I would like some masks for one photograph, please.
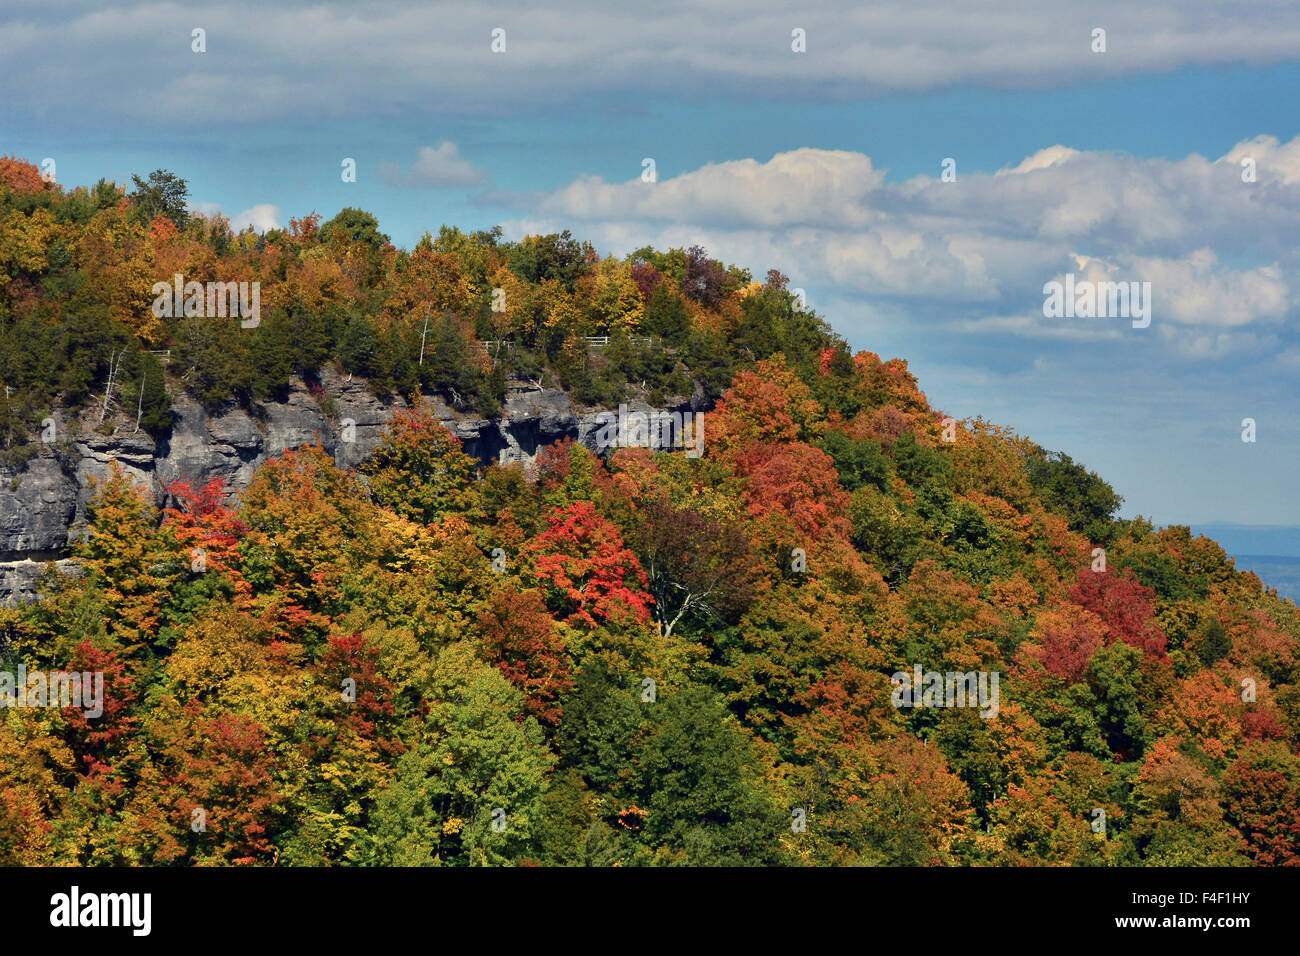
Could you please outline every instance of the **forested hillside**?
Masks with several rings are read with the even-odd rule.
[[[179,389],[213,407],[267,398],[334,362],[381,393],[411,397],[376,454],[351,473],[311,446],[269,461],[241,494],[179,484],[162,510],[122,473],[98,486],[76,576],[48,571],[41,601],[0,611],[0,671],[103,673],[103,712],[36,706],[0,708],[0,861],[8,864],[551,865],[1300,865],[1300,614],[1203,536],[1114,518],[1122,500],[1086,467],[982,419],[954,422],[929,404],[904,361],[850,350],[773,269],[760,281],[693,248],[606,258],[567,234],[505,242],[499,233],[441,229],[408,252],[394,248],[370,214],[349,208],[327,221],[312,213],[264,236],[186,211],[185,183],[162,170],[124,190],[107,183],[66,192],[21,160],[0,159],[0,433],[7,465],[56,452],[40,435],[48,410],[104,404],[103,429],[139,426],[164,435]],[[513,381],[558,385],[592,408],[640,397],[655,407],[703,392],[702,456],[627,446],[600,457],[574,442],[551,446],[527,466],[482,466],[464,452],[421,395],[492,417]],[[153,285],[179,274],[194,282],[260,282],[261,320],[155,315]],[[996,674],[992,708],[899,698],[899,673]]]

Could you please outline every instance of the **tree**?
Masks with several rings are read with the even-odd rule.
[[[1040,644],[1040,658],[1046,670],[1070,683],[1080,681],[1086,673],[1091,658],[1106,642],[1107,633],[1105,625],[1095,613],[1076,606],[1066,605],[1059,608],[1044,609],[1037,618],[1034,632]]]
[[[617,329],[630,334],[639,333],[645,316],[644,301],[639,288],[632,276],[629,267],[611,257],[601,262],[594,274],[594,279],[590,293],[591,330],[596,334],[609,334]]]
[[[696,245],[687,250],[685,274],[681,284],[682,291],[687,296],[710,308],[716,307],[724,296],[730,291],[733,284],[731,277],[723,265],[718,261],[710,258],[703,247]]]
[[[948,769],[938,748],[924,746],[913,737],[866,743],[828,767],[829,779],[816,795],[810,816],[832,864],[915,866],[950,863],[956,860],[955,844],[967,834],[971,812],[966,785]]]
[[[1225,817],[1220,783],[1197,761],[1183,752],[1182,741],[1175,736],[1158,741],[1150,750],[1133,785],[1131,799],[1136,815],[1128,829],[1147,866],[1239,866],[1248,863],[1248,846],[1242,835]]]
[[[380,370],[380,342],[373,323],[363,315],[353,315],[346,320],[339,345],[339,356],[341,364],[346,371],[368,377],[374,377]]]
[[[519,861],[529,849],[541,819],[545,779],[553,760],[543,743],[540,728],[532,717],[517,722],[522,696],[494,669],[473,659],[472,651],[463,645],[450,647],[440,656],[433,701],[419,742],[398,760],[396,780],[377,799],[370,842],[370,861],[382,865],[418,866],[441,865],[501,865]]]
[[[652,291],[646,294],[646,314],[643,323],[644,330],[653,335],[658,335],[667,343],[673,346],[681,346],[690,330],[690,315],[681,296],[655,271],[654,276],[659,276],[659,281],[653,284]],[[633,268],[633,278],[637,278],[637,267]],[[647,266],[638,268],[653,268]]]
[[[295,627],[322,632],[328,627],[327,615],[338,609],[343,587],[350,579],[353,552],[370,548],[379,537],[374,506],[365,500],[363,488],[352,474],[341,471],[319,444],[289,451],[263,465],[243,494],[239,517],[248,530],[240,545],[243,577],[263,600],[284,607]]]
[[[1110,522],[1124,501],[1106,482],[1062,452],[1051,452],[1035,447],[1027,457],[1026,468],[1035,492],[1052,511],[1068,516],[1071,530],[1084,534],[1091,540],[1108,545],[1115,535]]]
[[[548,589],[548,606],[572,626],[595,628],[606,622],[631,624],[649,619],[651,600],[644,590],[648,582],[645,573],[634,553],[627,548],[616,526],[599,515],[589,502],[578,501],[549,515],[547,529],[526,544],[523,550],[529,574]]]
[[[1093,700],[1092,709],[1110,750],[1125,762],[1140,758],[1151,742],[1149,719],[1143,708],[1154,703],[1160,685],[1158,672],[1150,667],[1142,667],[1141,651],[1125,643],[1117,642],[1095,653],[1089,666],[1088,679]]]
[[[389,242],[389,237],[379,231],[377,219],[370,213],[355,207],[345,207],[335,216],[321,226],[319,232],[321,242],[326,244],[343,245],[356,244],[377,251]]]
[[[694,683],[666,696],[656,707],[654,727],[646,741],[639,767],[643,787],[645,839],[670,858],[694,866],[745,865],[769,865],[783,861],[779,838],[788,816],[765,789],[757,753],[712,690]]]
[[[509,268],[529,282],[536,284],[549,280],[556,281],[571,293],[579,277],[587,272],[589,262],[597,257],[590,243],[575,240],[569,230],[558,234],[526,236],[521,242],[508,244],[506,249]]]
[[[448,514],[458,514],[468,518],[482,518],[481,503],[474,485],[478,462],[462,451],[461,441],[437,418],[430,403],[416,400],[410,409],[398,409],[390,422],[383,442],[360,469],[368,477],[372,496],[378,504],[412,520],[431,523]]]
[[[49,189],[51,185],[42,178],[40,167],[11,155],[7,154],[0,157],[0,185],[16,193],[23,194],[41,193]]]
[[[1258,743],[1235,762],[1225,775],[1224,792],[1227,820],[1238,827],[1247,843],[1254,862],[1260,865],[1300,865],[1300,757],[1280,743]]]
[[[693,617],[716,623],[743,613],[753,599],[757,576],[746,536],[740,528],[709,517],[690,507],[675,508],[663,499],[653,499],[642,504],[629,531],[629,542],[646,572],[649,589],[654,598],[653,612],[661,634],[667,638],[682,619]]]
[[[1118,640],[1137,648],[1156,660],[1166,660],[1166,639],[1156,623],[1151,590],[1130,578],[1119,575],[1112,571],[1096,572],[1089,569],[1082,569],[1068,595],[1071,600],[1097,615],[1106,626],[1108,642]]]
[[[142,350],[128,357],[127,380],[121,391],[121,405],[128,418],[134,417],[137,428],[154,433],[165,432],[172,425],[171,399],[166,390],[165,375],[157,356]]]
[[[889,459],[883,454],[879,442],[869,439],[856,440],[839,431],[830,431],[818,444],[819,448],[832,457],[843,487],[851,493],[866,485],[871,485],[882,491],[886,490],[886,484],[889,473]]]
[[[575,770],[592,790],[605,798],[600,803],[609,810],[608,821],[616,824],[624,811],[637,801],[637,768],[640,758],[638,753],[650,715],[641,700],[640,687],[632,687],[632,682],[611,671],[604,661],[596,657],[582,667],[573,690],[562,699],[563,718],[556,730],[555,745],[562,767]]]
[[[187,182],[169,171],[158,169],[148,175],[148,180],[143,180],[136,174],[132,178],[135,188],[129,195],[136,215],[143,223],[149,223],[159,216],[173,223],[178,230],[183,230],[188,223],[189,215],[187,208],[189,193]]]
[[[758,752],[712,690],[696,683],[663,692],[654,703],[646,703],[632,682],[616,677],[598,658],[584,668],[574,692],[563,700],[564,717],[556,736],[562,765],[578,775],[601,819],[594,822],[597,832],[588,831],[588,853],[593,836],[620,862],[638,861],[694,865],[762,865],[784,861],[780,837],[787,815],[776,805],[766,782]]]
[[[106,622],[115,640],[124,651],[133,652],[156,640],[164,620],[163,603],[172,586],[188,566],[175,544],[159,533],[157,509],[146,493],[132,482],[126,472],[115,461],[107,481],[92,481],[93,496],[87,514],[91,534],[74,549],[93,586],[107,601]]]
[[[265,729],[254,721],[228,714],[206,715],[196,701],[185,708],[183,720],[164,731],[154,745],[167,778],[144,788],[134,801],[138,805],[159,797],[161,805],[135,811],[162,844],[152,862],[174,862],[239,864],[274,863],[276,852],[273,840],[281,824],[278,819],[281,797],[275,786],[276,759],[268,752]],[[192,826],[199,818],[203,827]]]
[[[759,519],[775,516],[789,528],[790,539],[780,544],[799,545],[809,552],[829,539],[848,540],[852,529],[849,514],[850,497],[841,489],[832,459],[818,448],[798,442],[769,443],[753,446],[738,457],[738,471],[748,479],[747,498],[751,515]]]
[[[553,724],[562,716],[557,698],[573,686],[571,658],[568,654],[565,642],[539,593],[535,591],[516,592],[511,590],[497,593],[479,619],[485,655],[525,695],[527,708],[542,722]]]

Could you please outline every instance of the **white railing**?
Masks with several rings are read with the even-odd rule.
[[[590,347],[604,347],[609,345],[611,340],[609,336],[589,336],[584,338],[584,342]],[[649,346],[653,340],[649,337],[629,337],[629,341],[644,346]]]
[[[476,347],[483,351],[492,352],[498,350],[508,351],[522,347],[519,343],[511,341],[476,340]],[[587,336],[582,339],[588,348],[596,348],[607,347],[611,341],[611,336]],[[651,337],[629,337],[629,341],[642,346],[649,346],[652,342]]]

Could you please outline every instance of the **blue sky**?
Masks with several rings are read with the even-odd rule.
[[[368,208],[401,246],[446,222],[470,229],[501,223],[510,237],[565,228],[618,255],[644,244],[703,244],[718,257],[762,271],[779,267],[853,347],[906,358],[933,404],[959,417],[981,415],[1069,453],[1109,479],[1126,499],[1125,511],[1163,522],[1300,525],[1295,477],[1300,466],[1300,337],[1296,332],[1300,237],[1300,10],[1284,2],[1112,3],[986,3],[958,14],[933,1],[819,5],[814,14],[767,2],[667,3],[620,12],[589,4],[390,4],[37,4],[18,1],[0,13],[0,151],[54,160],[64,186],[166,167],[189,179],[194,204],[264,229],[315,209],[328,217],[345,204]],[[1063,275],[1153,283],[1152,326],[1134,330],[1125,319],[1044,319],[1042,285]],[[340,181],[342,158],[357,159],[357,183]],[[658,182],[640,182],[642,158],[655,158]],[[943,158],[956,159],[956,182],[938,180]],[[1257,420],[1257,442],[1240,441],[1244,417]],[[493,28],[506,29],[506,52],[490,52]],[[791,29],[806,30],[806,53],[791,50]],[[192,29],[205,29],[206,53],[192,52]],[[1092,51],[1094,27],[1106,29],[1106,52]],[[1255,162],[1255,182],[1242,182],[1241,160]]]

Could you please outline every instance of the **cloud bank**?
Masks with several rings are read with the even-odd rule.
[[[664,95],[726,94],[791,99],[856,99],[961,86],[1036,89],[1163,72],[1189,66],[1264,65],[1300,56],[1300,6],[1285,0],[1147,0],[1097,0],[1084,8],[1071,0],[997,0],[963,6],[942,0],[884,0],[869,5],[841,0],[806,9],[773,0],[666,0],[647,8],[561,0],[541,6],[520,0],[478,8],[450,2],[229,3],[192,9],[178,3],[20,2],[0,12],[0,61],[6,62],[7,97],[15,108],[49,116],[92,108],[95,121],[240,122],[301,117],[501,113],[546,104],[586,104],[594,92],[632,104]],[[193,29],[206,30],[206,53],[191,51]],[[1093,52],[1095,29],[1106,30],[1106,52]],[[794,30],[805,31],[805,52],[794,53]],[[494,29],[504,30],[504,50],[492,52]]]
[[[1156,304],[1152,333],[1189,356],[1211,356],[1278,343],[1300,284],[1300,138],[1287,143],[1263,136],[1240,143],[1217,160],[1194,155],[1173,161],[1050,146],[997,173],[963,173],[957,157],[954,178],[946,182],[940,172],[894,184],[862,153],[804,148],[760,160],[750,158],[716,163],[657,182],[612,183],[586,176],[540,197],[523,217],[505,223],[509,235],[569,228],[620,254],[646,244],[680,246],[700,242],[722,257],[760,270],[778,264],[796,284],[843,297],[895,300],[916,305],[918,315],[949,316],[951,327],[1048,337],[1077,336],[1079,328],[1042,317],[1043,285],[1070,272],[1092,281],[1150,281]]]

